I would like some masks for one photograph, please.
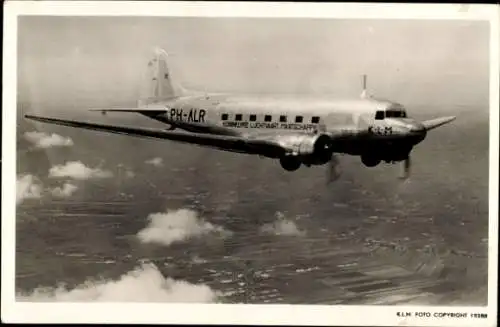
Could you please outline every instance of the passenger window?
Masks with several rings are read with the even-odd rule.
[[[318,116],[315,116],[311,118],[311,123],[315,124],[319,123],[320,119]]]
[[[377,111],[375,117],[376,120],[383,120],[384,118],[384,111]]]
[[[256,121],[256,116],[257,115],[253,114],[251,116],[250,114],[249,120],[252,121]]]
[[[272,116],[270,115],[265,115],[265,120],[264,118],[265,122],[271,122],[272,120]]]
[[[296,116],[295,122],[298,123],[302,123],[303,121],[303,117],[301,116]]]
[[[286,123],[287,121],[287,116],[283,115],[281,115],[280,118],[280,122]]]
[[[221,115],[221,119],[224,121],[228,120],[228,115],[229,114],[225,113]]]
[[[242,119],[242,114],[236,114],[235,117],[236,122],[237,121],[241,121]]]

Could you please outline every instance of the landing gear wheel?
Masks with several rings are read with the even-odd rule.
[[[298,158],[291,156],[288,156],[280,158],[280,163],[283,169],[287,170],[288,171],[294,171],[300,168],[301,164],[301,162]]]
[[[368,167],[374,167],[378,165],[381,161],[381,160],[373,156],[369,156],[363,155],[362,157],[361,155],[361,160],[364,165]]]

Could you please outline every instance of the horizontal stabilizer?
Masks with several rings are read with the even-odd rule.
[[[95,111],[104,113],[109,112],[124,112],[143,113],[157,113],[157,114],[166,112],[166,110],[162,109],[146,109],[130,108],[110,109],[105,108],[99,109],[101,108],[97,108],[95,109],[90,109],[90,111]]]
[[[456,117],[454,116],[449,116],[447,117],[443,117],[430,120],[424,121],[422,123],[426,129],[426,130],[430,130],[438,127],[448,123],[456,119]]]

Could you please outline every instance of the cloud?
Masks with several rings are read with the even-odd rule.
[[[36,178],[32,175],[28,174],[27,175],[23,175],[17,178],[16,185],[16,204],[22,203],[26,199],[32,199],[41,198],[42,192],[42,185],[36,182]]]
[[[148,226],[139,232],[137,235],[141,242],[146,243],[155,243],[167,245],[193,237],[204,235],[211,233],[218,233],[224,236],[230,235],[232,233],[223,229],[223,228],[204,221],[198,217],[196,212],[186,209],[182,209],[174,211],[169,211],[165,213],[153,213],[148,216],[149,222]]]
[[[57,165],[49,169],[49,177],[56,177],[54,178],[63,177],[67,177],[79,180],[84,180],[94,178],[105,178],[112,177],[112,173],[109,171],[105,171],[98,168],[91,168],[86,166],[79,161],[72,161],[67,163],[64,165]]]
[[[266,224],[261,227],[261,232],[271,234],[278,235],[297,236],[301,236],[305,235],[305,231],[299,229],[294,221],[290,220],[286,218],[280,213],[278,213],[276,221],[272,223]]]
[[[57,134],[48,134],[41,132],[34,131],[30,132],[24,132],[24,138],[35,145],[35,147],[40,148],[47,148],[59,146],[73,146],[74,144],[71,138],[66,138]]]
[[[52,195],[56,197],[60,197],[63,198],[71,196],[78,188],[78,187],[70,183],[66,183],[62,186],[64,187],[57,187],[51,190]]]
[[[155,157],[157,158],[150,159],[145,161],[146,164],[150,164],[158,167],[163,165],[163,159],[159,157]]]
[[[68,289],[63,286],[59,286],[55,288],[38,288],[28,294],[24,293],[18,293],[16,297],[18,301],[43,302],[155,302],[200,303],[212,303],[217,301],[220,294],[216,292],[206,285],[198,284],[192,284],[185,281],[175,280],[171,278],[165,278],[155,265],[147,263],[142,265],[134,270],[122,275],[118,280],[96,281],[87,281],[73,289]]]

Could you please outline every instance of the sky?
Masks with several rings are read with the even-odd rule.
[[[42,107],[65,105],[66,110],[81,110],[81,106],[134,104],[140,95],[143,74],[154,46],[162,47],[169,53],[172,75],[186,88],[218,92],[254,93],[333,94],[342,97],[358,97],[361,91],[361,74],[368,73],[368,90],[376,96],[400,102],[417,110],[458,106],[471,110],[488,112],[489,46],[488,22],[460,21],[318,19],[135,17],[39,17],[19,18],[18,67],[18,100]]]

